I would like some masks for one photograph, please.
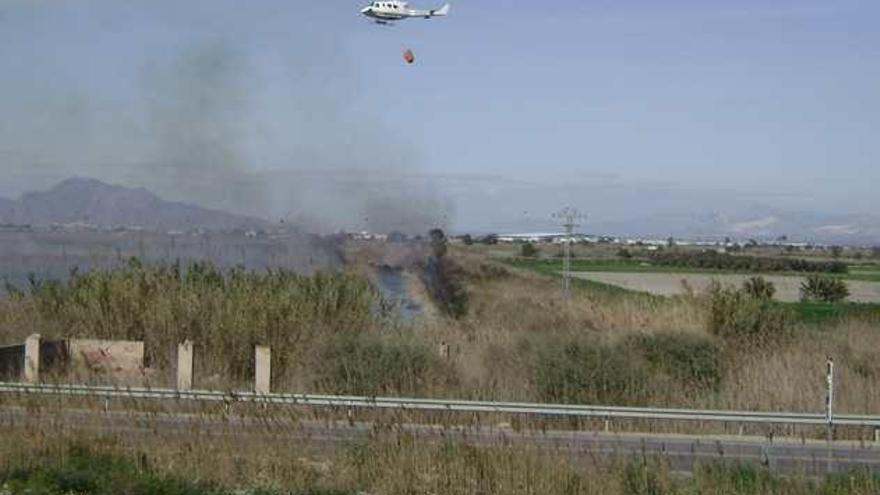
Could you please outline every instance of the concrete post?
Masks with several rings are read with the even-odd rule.
[[[24,383],[34,384],[39,383],[40,361],[40,354],[41,336],[38,334],[33,334],[26,339],[25,344]]]
[[[178,346],[177,384],[177,389],[183,391],[191,390],[193,386],[193,343],[187,340]]]
[[[441,342],[438,349],[439,356],[443,359],[447,359],[447,361],[450,357],[450,352],[449,345],[444,342]]]
[[[264,346],[256,346],[255,351],[255,393],[266,394],[270,393],[271,387],[271,348]]]

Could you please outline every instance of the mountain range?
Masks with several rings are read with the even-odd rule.
[[[145,189],[111,185],[95,179],[70,178],[45,191],[26,193],[16,200],[0,198],[0,224],[47,226],[59,224],[86,224],[104,227],[136,227],[155,230],[186,230],[196,228],[210,230],[257,229],[268,227],[269,223],[263,219],[237,215],[223,211],[206,209],[193,204],[168,201]],[[683,239],[707,239],[718,240],[728,237],[739,240],[773,240],[784,237],[790,241],[850,245],[880,245],[880,214],[831,214],[796,211],[754,205],[749,207],[729,208],[721,212],[667,213],[659,212],[649,215],[612,220],[587,218],[580,230],[601,235],[662,238],[670,236]],[[548,219],[499,223],[491,230],[500,232],[555,231],[559,227]]]
[[[206,209],[192,204],[168,201],[143,188],[129,188],[105,183],[95,179],[72,178],[63,181],[50,189],[45,191],[26,193],[17,200],[0,198],[0,224],[9,224],[42,226],[77,223],[107,227],[137,227],[146,229],[165,230],[169,229],[184,230],[197,228],[209,230],[225,230],[267,227],[267,222],[257,218],[241,216],[222,211]]]

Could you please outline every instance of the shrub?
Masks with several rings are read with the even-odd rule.
[[[429,289],[431,297],[440,309],[453,318],[461,318],[467,314],[469,296],[461,280],[465,277],[465,272],[460,265],[446,257],[441,258],[431,257],[423,264],[421,272],[423,282]]]
[[[481,237],[479,240],[480,243],[488,245],[494,245],[498,244],[499,240],[499,236],[496,234],[488,234],[488,235]]]
[[[448,242],[445,233],[442,229],[437,228],[430,230],[429,235],[432,255],[436,258],[442,258],[447,254],[448,248]]]
[[[172,478],[153,473],[150,469],[104,454],[93,452],[88,447],[73,446],[68,453],[65,463],[61,463],[16,470],[6,475],[0,472],[0,479],[3,483],[0,487],[0,493],[85,494],[107,495],[124,493],[131,494],[207,495],[224,493],[216,485],[183,478]]]
[[[817,275],[810,275],[801,285],[800,292],[802,301],[807,302],[814,302],[837,303],[846,299],[850,294],[849,290],[845,281],[839,278]]]
[[[625,248],[620,248],[617,253],[617,256],[623,259],[632,259],[633,255],[629,250]]]
[[[375,396],[384,395],[422,395],[456,382],[455,375],[447,363],[425,346],[398,340],[386,342],[378,337],[366,335],[341,335],[328,340],[315,357],[317,361],[312,365],[316,372],[315,385],[319,390],[340,394]]]
[[[527,243],[522,244],[520,248],[520,256],[525,257],[531,258],[538,256],[539,250],[535,245],[530,242],[525,242]]]
[[[707,291],[708,307],[708,331],[714,335],[741,344],[748,343],[761,344],[787,337],[791,315],[789,311],[769,300],[752,297],[744,291],[714,283]]]
[[[776,290],[774,284],[760,276],[756,276],[750,278],[743,283],[743,291],[753,298],[767,300],[771,300],[775,294]]]
[[[717,389],[722,379],[722,347],[713,339],[690,334],[662,333],[660,334],[640,336],[633,338],[633,344],[654,368],[670,375],[687,387],[701,389]]]
[[[540,401],[559,403],[627,405],[640,402],[645,398],[649,374],[648,370],[640,363],[613,346],[589,343],[569,338],[530,344],[533,348],[533,376]]]

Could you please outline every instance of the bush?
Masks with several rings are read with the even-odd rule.
[[[431,257],[422,266],[421,274],[423,282],[429,289],[431,297],[440,309],[446,314],[454,318],[461,318],[467,314],[469,297],[462,280],[466,275],[464,269],[457,263],[446,257],[441,258]]]
[[[817,275],[810,275],[802,284],[800,290],[801,300],[805,302],[814,302],[837,303],[846,299],[850,294],[849,290],[845,281],[839,278]]]
[[[0,493],[71,494],[75,493],[103,495],[123,494],[211,495],[223,493],[218,487],[212,484],[181,478],[172,478],[153,473],[150,469],[106,455],[93,452],[86,447],[73,446],[68,453],[66,461],[62,464],[36,467],[17,470],[8,474],[0,473],[0,478],[3,482],[0,489]]]
[[[436,258],[442,258],[448,253],[448,242],[445,233],[442,229],[436,228],[429,231],[429,236],[432,254]]]
[[[535,245],[530,242],[525,242],[527,243],[522,244],[520,250],[520,256],[529,258],[536,257],[539,253],[539,249]]]
[[[649,373],[641,363],[632,360],[630,356],[609,345],[598,345],[571,339],[558,339],[552,341],[525,345],[533,346],[533,376],[540,401],[555,403],[624,405],[639,403],[645,398]]]
[[[365,335],[340,335],[328,341],[316,355],[316,361],[312,367],[316,370],[315,386],[320,390],[346,395],[393,396],[425,395],[456,382],[454,372],[446,362],[425,346],[401,341],[386,342],[377,337]]]
[[[499,236],[496,234],[488,234],[488,235],[481,237],[478,242],[479,242],[486,245],[494,245],[498,244],[499,240]]]
[[[745,281],[743,285],[743,291],[750,296],[757,299],[767,300],[771,300],[775,294],[776,290],[774,284],[759,276],[752,277]]]
[[[753,297],[744,291],[714,283],[707,291],[709,311],[708,330],[712,334],[733,342],[741,344],[750,343],[759,345],[787,337],[791,316],[789,311],[769,300]]]
[[[634,347],[645,357],[652,367],[673,377],[689,388],[717,390],[722,378],[722,348],[714,339],[688,334],[665,333],[653,335],[640,336],[633,338]]]

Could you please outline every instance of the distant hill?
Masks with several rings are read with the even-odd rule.
[[[205,209],[194,205],[164,200],[144,188],[130,188],[107,184],[96,179],[71,178],[46,191],[26,193],[17,201],[0,198],[0,223],[43,225],[79,223],[107,227],[139,227],[147,229],[174,229],[183,230],[197,228],[212,230],[228,230],[240,228],[257,228],[266,226],[268,222],[255,218],[239,216],[221,211]]]

